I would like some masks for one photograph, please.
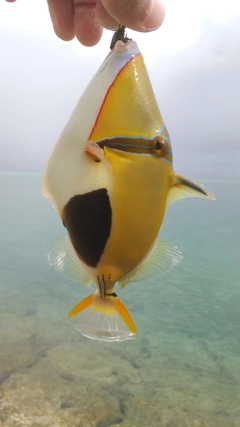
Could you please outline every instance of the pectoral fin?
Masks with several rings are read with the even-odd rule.
[[[53,267],[57,271],[67,277],[84,285],[85,286],[89,286],[92,282],[84,270],[78,257],[72,245],[68,234],[65,234],[58,237],[52,245],[48,254],[48,259],[49,265]]]
[[[120,287],[122,288],[128,283],[156,277],[168,271],[179,263],[183,257],[180,251],[174,246],[170,243],[161,239],[157,239],[152,249],[143,262],[118,282]]]
[[[166,207],[179,200],[188,197],[198,197],[207,198],[212,200],[216,200],[215,199],[214,195],[210,192],[202,185],[183,176],[176,174],[175,175],[175,182],[174,184],[169,191],[167,198]]]

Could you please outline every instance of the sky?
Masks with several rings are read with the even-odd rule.
[[[141,34],[128,29],[128,36],[136,41],[143,55],[160,109],[171,138],[173,151],[175,172],[194,178],[240,178],[240,4],[239,0],[172,0],[163,0],[166,11],[166,15],[163,25],[156,31],[146,34]],[[54,33],[45,0],[17,0],[14,4],[1,0],[0,5],[0,170],[29,171],[42,172],[54,145],[86,85],[99,67],[108,53],[112,32],[105,30],[101,41],[94,47],[84,47],[76,39],[69,42],[62,41]]]

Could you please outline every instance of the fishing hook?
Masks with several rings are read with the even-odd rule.
[[[130,39],[126,35],[125,30],[125,26],[121,24],[119,24],[117,29],[114,34],[111,41],[110,48],[112,50],[114,48],[117,41],[120,40],[124,43],[127,43]]]

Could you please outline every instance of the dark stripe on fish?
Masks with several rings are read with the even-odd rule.
[[[170,141],[163,137],[158,135],[151,139],[139,138],[129,138],[125,137],[123,138],[119,137],[98,141],[97,142],[100,148],[104,149],[105,146],[114,149],[125,152],[139,154],[154,155],[158,157],[164,157],[168,156],[170,162],[172,159],[172,157]]]
[[[113,293],[107,293],[104,295],[108,296],[117,297],[117,295],[114,291]]]
[[[72,243],[81,260],[90,267],[96,267],[104,251],[105,246],[110,235],[111,228],[112,212],[109,197],[106,189],[102,188],[82,195],[77,195],[72,197],[65,206],[63,212],[63,224],[67,229]]]
[[[98,142],[98,144],[102,149],[105,146],[110,147],[108,148],[116,149],[121,151],[135,153],[142,154],[144,153],[149,154],[151,153],[152,145],[152,141],[145,140],[141,139],[123,138],[110,138],[112,139],[108,139]]]

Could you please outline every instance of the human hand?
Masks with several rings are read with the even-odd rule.
[[[165,15],[164,8],[160,0],[47,0],[50,14],[54,29],[57,36],[64,40],[71,40],[76,36],[81,43],[86,46],[92,46],[98,43],[102,36],[103,28],[112,29],[116,29],[119,23],[134,30],[142,32],[147,32],[158,28],[162,23]],[[16,0],[6,0],[11,2]]]

